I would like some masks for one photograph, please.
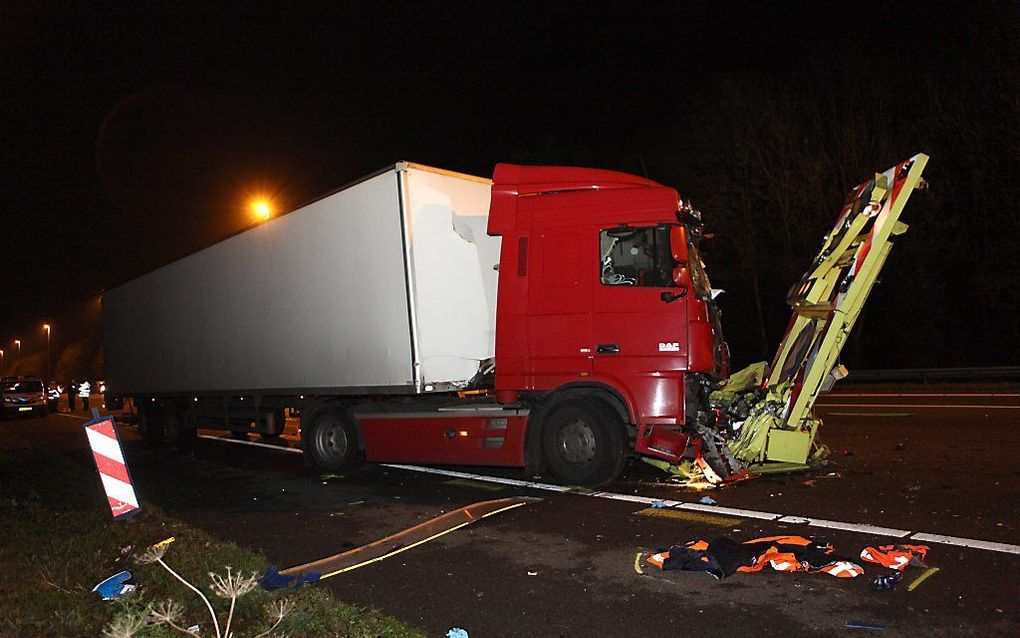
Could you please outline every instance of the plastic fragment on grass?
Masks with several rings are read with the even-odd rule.
[[[137,589],[135,585],[125,583],[132,578],[131,572],[125,570],[118,573],[105,579],[96,585],[92,591],[99,594],[102,600],[107,601],[117,599],[130,594]]]
[[[455,627],[450,629],[446,634],[447,638],[469,638],[469,635],[467,631],[459,627]]]

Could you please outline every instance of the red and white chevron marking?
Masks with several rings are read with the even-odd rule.
[[[110,507],[112,515],[116,519],[131,515],[140,509],[138,501],[126,466],[118,436],[112,419],[108,418],[99,422],[85,425],[85,429]]]

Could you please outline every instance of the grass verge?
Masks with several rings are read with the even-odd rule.
[[[230,602],[212,594],[209,572],[224,574],[227,566],[247,574],[264,572],[268,563],[261,555],[217,539],[168,516],[147,503],[137,517],[121,522],[111,521],[91,459],[83,453],[46,454],[34,448],[0,449],[0,632],[0,636],[100,636],[115,618],[145,613],[147,607],[171,599],[182,605],[181,626],[199,625],[202,638],[215,635],[208,611],[199,598],[157,564],[139,564],[130,556],[122,556],[122,549],[133,544],[136,554],[170,536],[177,538],[163,557],[166,563],[205,593],[222,618]],[[312,585],[295,590],[269,592],[258,588],[237,600],[232,631],[236,638],[258,635],[269,627],[266,608],[284,599],[292,603],[291,611],[271,635],[359,637],[378,636],[422,636],[417,630],[387,616],[335,600],[327,590]],[[104,603],[92,590],[96,583],[122,570],[131,570],[139,589],[124,599]],[[150,625],[130,635],[160,637],[186,635],[165,625]]]

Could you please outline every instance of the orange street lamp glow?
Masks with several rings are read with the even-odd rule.
[[[256,200],[251,203],[251,209],[256,217],[258,219],[262,221],[268,220],[272,213],[271,205],[265,200]]]

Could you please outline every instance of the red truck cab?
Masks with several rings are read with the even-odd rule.
[[[529,419],[529,456],[540,452],[555,475],[580,482],[597,482],[622,469],[623,453],[602,460],[592,459],[614,445],[619,428],[632,437],[636,452],[675,461],[684,454],[688,440],[683,426],[692,423],[707,394],[707,381],[728,375],[728,356],[710,286],[697,249],[701,228],[697,213],[682,201],[676,190],[637,176],[605,170],[499,164],[494,171],[488,233],[502,236],[496,326],[496,398],[503,405],[521,401],[538,405],[539,417]]]

